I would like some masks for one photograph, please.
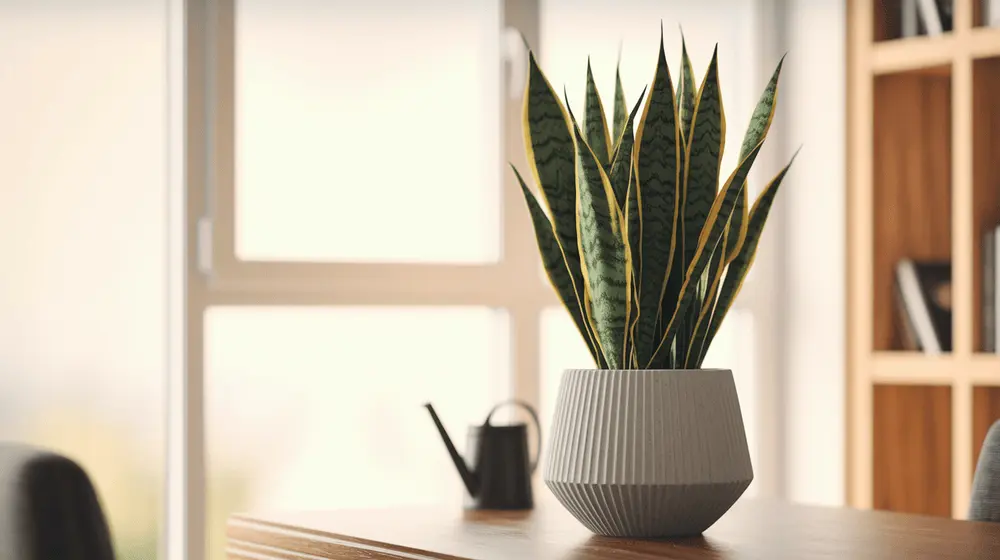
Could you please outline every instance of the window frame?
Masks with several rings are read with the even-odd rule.
[[[497,165],[501,178],[501,248],[497,262],[477,264],[323,263],[242,261],[236,255],[234,162],[235,0],[167,0],[168,144],[168,226],[170,230],[168,300],[167,410],[168,442],[163,557],[172,560],[203,560],[206,552],[206,462],[204,401],[205,313],[212,306],[252,306],[424,305],[437,306],[477,305],[502,308],[509,314],[511,365],[510,396],[538,405],[541,373],[540,323],[544,309],[562,305],[541,278],[534,236],[518,185],[504,166]],[[778,298],[781,256],[774,235],[766,236],[752,276],[735,304],[753,315],[761,351],[755,353],[759,452],[758,478],[761,496],[780,496],[781,444],[777,429],[780,421],[776,341],[780,330]],[[523,169],[528,165],[523,147],[520,92],[523,85],[523,52],[513,50],[519,41],[504,41],[498,68],[501,73],[501,158]],[[544,46],[540,39],[541,0],[500,0],[501,41],[506,29],[518,30],[538,53]],[[766,43],[773,30],[766,19],[777,0],[753,0],[755,19],[749,26],[759,47],[750,54],[753,84],[763,87],[778,45]],[[777,170],[776,157],[761,156],[762,171]],[[771,217],[771,231],[784,229],[780,210]]]

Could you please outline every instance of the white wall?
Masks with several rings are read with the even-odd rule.
[[[61,450],[80,460],[96,480],[118,537],[134,541],[131,551],[147,546],[150,533],[155,538],[163,454],[165,239],[165,5],[163,0],[0,0],[0,272],[0,440],[22,439]]]
[[[846,382],[845,313],[846,175],[845,156],[846,0],[784,0],[785,34],[789,53],[783,73],[782,130],[788,155],[801,144],[803,148],[783,187],[785,284],[784,355],[784,440],[786,456],[786,495],[790,500],[839,506],[845,502]]]

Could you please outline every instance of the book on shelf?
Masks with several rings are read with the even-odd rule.
[[[1000,272],[996,269],[1000,261],[1000,224],[985,233],[983,237],[981,261],[982,265],[982,310],[982,351],[997,353],[1000,348],[1000,306],[997,301],[1000,294]]]
[[[939,354],[952,351],[952,337],[951,266],[950,262],[936,261],[917,261],[910,259],[902,259],[897,263],[895,273],[895,295],[898,310],[903,328],[902,336],[904,349],[920,351],[929,354]]]
[[[902,0],[900,4],[901,37],[910,37],[922,35],[935,36],[952,30],[954,0]]]
[[[993,27],[1000,26],[1000,0],[981,0],[981,22],[983,25]]]

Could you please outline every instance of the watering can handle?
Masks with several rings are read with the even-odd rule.
[[[540,456],[542,441],[542,437],[538,415],[533,407],[525,402],[514,399],[506,401],[502,402],[494,406],[489,413],[485,421],[485,425],[489,425],[491,419],[494,413],[503,406],[514,405],[519,407],[527,411],[531,417],[535,426],[537,435],[536,444],[535,457],[530,466],[532,475],[537,468]]]

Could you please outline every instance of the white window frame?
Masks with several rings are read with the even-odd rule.
[[[539,405],[541,314],[547,308],[560,305],[552,290],[539,277],[537,250],[521,193],[501,163],[509,161],[522,168],[527,166],[521,131],[521,98],[508,93],[523,88],[523,65],[516,62],[524,53],[508,53],[501,76],[502,145],[496,173],[502,173],[501,249],[498,262],[481,264],[407,264],[256,262],[237,259],[235,241],[234,124],[235,0],[167,0],[168,40],[168,188],[170,280],[168,294],[168,438],[166,484],[167,508],[163,539],[163,557],[172,560],[203,560],[206,548],[205,517],[204,335],[206,309],[219,306],[472,305],[502,308],[509,314],[512,376],[509,395]],[[779,262],[773,237],[783,221],[779,215],[771,218],[771,241],[766,237],[755,267],[755,280],[748,283],[736,305],[751,312],[758,327],[757,378],[759,462],[757,477],[761,495],[780,496],[781,446],[779,433],[778,366],[774,349],[780,313],[775,308]],[[540,0],[503,0],[500,26],[519,30],[537,51],[544,47],[539,38]],[[762,44],[751,70],[767,79],[775,46]],[[761,38],[770,36],[763,16],[753,26]],[[756,13],[768,16],[769,0],[757,0]],[[765,160],[765,171],[771,171],[774,162]]]

